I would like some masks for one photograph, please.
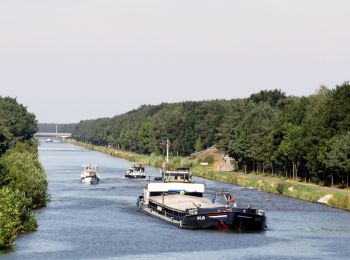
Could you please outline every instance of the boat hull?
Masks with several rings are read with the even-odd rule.
[[[266,228],[266,216],[263,216],[255,214],[244,212],[244,208],[242,210],[230,212],[218,213],[212,213],[204,214],[189,216],[184,216],[181,221],[179,225],[183,228],[196,229],[204,229],[211,228],[223,230],[248,231],[264,231]]]
[[[99,182],[99,178],[95,177],[82,177],[81,179],[81,183],[86,184],[98,184]]]
[[[125,178],[136,179],[145,179],[146,177],[146,175],[131,175],[125,174]]]
[[[178,212],[174,216],[174,211],[163,206],[162,208],[156,207],[151,207],[143,204],[142,195],[137,202],[138,209],[145,214],[161,219],[180,228],[189,229],[208,229],[231,230],[242,232],[247,231],[266,231],[266,216],[264,215],[258,214],[258,210],[254,209],[246,208],[233,209],[232,211],[223,211],[200,209],[203,211],[198,213],[200,214],[190,215]]]

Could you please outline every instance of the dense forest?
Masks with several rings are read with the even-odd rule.
[[[60,133],[72,133],[76,127],[78,125],[74,123],[67,124],[63,124],[47,123],[38,123],[38,132],[43,133],[55,133],[56,131],[56,125],[57,127],[57,132]]]
[[[73,133],[73,137],[80,141],[104,146],[109,145],[113,147],[146,154],[155,153],[164,153],[164,141],[168,138],[171,142],[171,154],[185,156],[195,152],[215,145],[235,159],[236,169],[246,172],[261,172],[281,175],[307,182],[311,181],[327,185],[340,184],[347,186],[350,169],[350,85],[348,81],[332,89],[322,86],[315,94],[305,97],[288,96],[279,90],[266,90],[256,93],[245,99],[225,100],[217,100],[197,102],[165,103],[158,105],[144,105],[137,109],[124,114],[109,118],[81,121]]]
[[[38,160],[37,143],[33,137],[37,129],[37,122],[34,114],[28,112],[26,108],[20,104],[13,98],[0,96],[0,248],[11,247],[17,234],[24,232],[35,230],[37,225],[33,210],[45,206],[47,201],[47,182],[45,174]]]

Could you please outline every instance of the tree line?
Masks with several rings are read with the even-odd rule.
[[[47,201],[47,182],[45,174],[38,160],[37,143],[33,137],[37,129],[37,122],[34,114],[28,112],[26,107],[19,103],[13,98],[0,96],[0,249],[12,246],[17,234],[24,232],[35,230],[37,226],[35,215],[33,210],[45,206]]]
[[[307,182],[311,181],[327,185],[340,184],[347,187],[350,169],[350,82],[345,82],[332,89],[322,86],[312,95],[304,97],[288,96],[280,90],[265,90],[253,94],[248,98],[229,100],[217,100],[196,102],[190,101],[175,103],[165,103],[158,105],[144,105],[127,113],[110,118],[105,118],[81,121],[76,127],[72,137],[80,141],[105,146],[109,145],[116,148],[147,154],[156,153],[160,154],[165,152],[164,142],[168,138],[171,142],[171,151],[173,155],[187,156],[192,153],[215,145],[234,158],[236,169],[246,172],[260,172],[281,175]]]

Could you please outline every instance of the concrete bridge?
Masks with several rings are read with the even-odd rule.
[[[55,138],[56,137],[70,137],[73,135],[70,133],[41,133],[39,132],[34,135],[39,138],[43,137],[47,137],[47,138],[51,137]]]
[[[72,137],[72,134],[70,133],[41,133],[39,132],[34,135],[34,136],[39,139],[44,139],[42,138],[49,139],[47,138],[56,139],[63,140],[63,141],[67,139]]]

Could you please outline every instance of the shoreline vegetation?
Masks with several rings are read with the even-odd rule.
[[[14,98],[0,96],[0,250],[12,247],[18,234],[36,230],[38,225],[36,219],[35,210],[46,206],[48,200],[47,187],[47,181],[45,172],[40,163],[38,157],[38,142],[33,138],[36,131],[37,123],[34,114],[27,112],[27,108],[20,104]]]
[[[267,176],[263,174],[247,174],[239,172],[226,172],[213,170],[206,166],[201,166],[199,162],[188,157],[172,156],[169,159],[168,167],[173,169],[181,167],[190,167],[194,176],[201,177],[206,179],[215,180],[248,188],[251,188],[266,192],[285,196],[311,202],[318,202],[332,207],[350,211],[350,192],[346,190],[325,187],[314,184],[307,183],[303,183],[289,179]],[[161,167],[164,161],[164,156],[152,154],[150,155],[141,154],[81,142],[74,140],[70,140],[69,142],[76,145],[81,146],[87,149],[104,153],[116,157],[122,158],[134,162],[139,162],[151,166],[159,168]]]

